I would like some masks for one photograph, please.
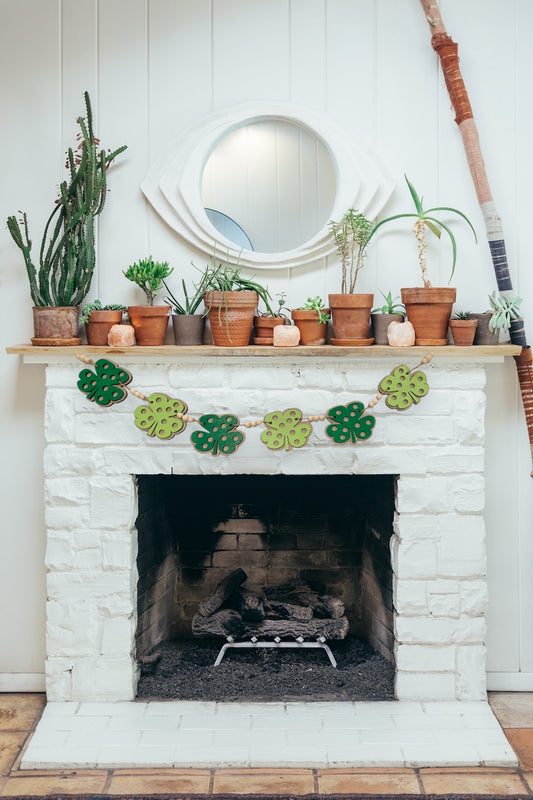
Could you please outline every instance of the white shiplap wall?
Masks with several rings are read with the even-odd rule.
[[[90,295],[111,302],[141,300],[137,290],[122,277],[123,268],[146,253],[172,262],[177,277],[193,278],[191,259],[204,263],[163,224],[142,197],[139,185],[150,164],[182,130],[215,110],[250,100],[276,100],[308,107],[327,114],[350,133],[373,144],[399,180],[386,212],[411,210],[402,175],[406,173],[431,205],[454,205],[469,214],[480,234],[477,247],[466,229],[456,225],[460,254],[455,280],[461,307],[482,311],[495,284],[483,227],[460,139],[419,0],[155,0],[0,0],[0,94],[2,127],[0,217],[26,209],[36,243],[62,173],[63,150],[73,141],[76,116],[83,111],[82,91],[90,90],[98,133],[106,148],[128,143],[128,150],[111,171],[108,203],[99,227],[98,272]],[[533,335],[533,280],[530,239],[533,121],[531,100],[533,3],[524,0],[440,0],[447,28],[460,47],[461,65],[474,110],[494,196],[503,221],[515,288],[525,299],[526,326]],[[0,353],[2,458],[1,469],[0,607],[11,611],[0,618],[0,690],[25,683],[32,688],[44,666],[44,614],[42,462],[43,376],[39,367],[23,367],[15,357]],[[488,404],[487,523],[489,538],[489,666],[494,686],[533,686],[533,581],[532,501],[529,448],[512,363],[490,369]],[[398,294],[401,285],[419,285],[414,237],[392,226],[375,240],[359,284],[360,290]],[[31,310],[20,256],[3,225],[0,229],[0,287],[7,306],[1,318],[2,346],[29,340],[31,333]],[[332,259],[302,268],[261,273],[273,295],[285,289],[292,306],[313,295],[338,289],[339,265]],[[430,268],[434,283],[447,282],[449,251],[431,244]]]

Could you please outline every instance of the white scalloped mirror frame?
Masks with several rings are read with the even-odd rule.
[[[220,234],[208,219],[202,199],[202,176],[205,165],[216,144],[231,131],[243,125],[264,119],[280,119],[305,128],[321,140],[330,154],[336,175],[336,196],[330,219],[340,219],[349,207],[355,208],[372,220],[376,218],[388,200],[394,188],[395,182],[382,160],[372,148],[356,140],[328,118],[314,111],[289,104],[260,102],[243,104],[214,113],[180,135],[152,166],[141,184],[141,189],[148,201],[167,224],[192,246],[210,257],[217,248],[231,264],[240,264],[247,267],[275,269],[304,265],[328,255],[336,250],[335,243],[326,223],[317,234],[304,244],[292,250],[278,253],[264,253],[240,249]]]

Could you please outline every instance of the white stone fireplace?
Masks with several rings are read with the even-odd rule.
[[[137,679],[134,639],[136,624],[136,475],[169,474],[385,474],[398,476],[391,554],[394,579],[396,694],[399,700],[480,700],[485,698],[485,611],[486,607],[484,501],[484,358],[474,360],[438,353],[425,369],[431,391],[419,403],[404,411],[390,410],[382,399],[372,410],[377,422],[370,440],[338,445],[324,435],[325,422],[316,422],[308,444],[299,450],[271,452],[260,442],[258,428],[246,429],[246,442],[230,457],[194,451],[189,438],[195,424],[169,441],[151,438],[133,424],[133,412],[143,401],[129,394],[125,401],[107,408],[88,401],[75,385],[82,363],[47,352],[46,430],[47,620],[46,688],[49,701],[134,699]],[[297,407],[307,415],[323,414],[332,406],[358,400],[366,404],[375,396],[379,380],[403,362],[413,369],[425,354],[411,349],[375,358],[370,347],[366,356],[291,354],[239,356],[209,349],[209,354],[143,355],[136,351],[108,355],[134,375],[130,386],[146,395],[159,391],[186,402],[192,417],[208,412],[237,414],[241,422],[261,419],[267,411]]]

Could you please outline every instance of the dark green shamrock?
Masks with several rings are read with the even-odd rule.
[[[244,433],[240,431],[235,430],[239,424],[239,420],[236,416],[229,414],[220,416],[212,414],[205,414],[200,417],[198,421],[206,430],[202,431],[194,431],[191,435],[191,440],[196,450],[200,452],[210,452],[215,456],[219,454],[228,455],[235,452],[244,440]]]
[[[413,403],[418,404],[421,397],[427,395],[429,388],[427,382],[426,375],[422,372],[411,373],[410,369],[406,365],[402,365],[394,369],[391,374],[382,379],[378,388],[381,394],[388,395],[385,401],[387,406],[394,409],[401,410],[408,409]]]
[[[102,406],[108,406],[123,401],[127,395],[127,391],[124,387],[132,381],[132,374],[119,367],[113,362],[106,359],[99,359],[95,364],[95,373],[90,369],[84,369],[79,373],[77,387],[86,394],[88,399]]]
[[[357,443],[358,439],[363,440],[367,439],[371,436],[375,423],[375,417],[368,415],[363,417],[364,405],[362,402],[352,402],[344,406],[340,405],[332,408],[328,411],[326,416],[333,424],[326,426],[326,433],[334,442],[342,444],[348,442]]]
[[[306,421],[302,422],[302,413],[299,409],[291,408],[282,412],[280,411],[271,412],[265,416],[263,421],[269,430],[263,431],[260,438],[266,445],[269,449],[277,450],[283,447],[288,451],[294,447],[299,448],[306,444],[312,431],[312,427],[310,423]]]
[[[153,393],[148,398],[148,406],[141,406],[135,409],[135,425],[150,436],[166,440],[174,437],[185,429],[187,423],[177,414],[185,414],[187,410],[187,405],[179,399],[173,399],[162,393]]]

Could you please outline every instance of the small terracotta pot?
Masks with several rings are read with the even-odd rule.
[[[163,345],[165,339],[168,323],[170,309],[170,305],[162,305],[158,306],[128,306],[128,315],[135,332],[136,344],[142,346],[158,346]]]
[[[327,323],[319,321],[319,312],[314,310],[295,309],[290,312],[295,325],[300,331],[300,344],[308,346],[324,345],[326,339]],[[323,312],[327,314],[330,309],[322,309]]]
[[[401,298],[407,312],[407,317],[414,327],[416,335],[415,344],[423,346],[443,346],[448,344],[448,326],[456,296],[456,289],[447,287],[417,287],[401,289]]]
[[[328,300],[331,311],[334,336],[336,340],[349,339],[359,339],[364,340],[369,338],[370,314],[374,299],[374,294],[328,294]]]
[[[285,324],[285,318],[281,317],[255,316],[253,321],[254,333],[254,344],[273,345],[273,334],[274,328]]]
[[[207,310],[213,339],[215,346],[237,347],[249,345],[253,325],[253,321],[259,298],[257,292],[248,290],[242,291],[207,291],[204,296],[204,304]]]
[[[60,346],[77,345],[81,343],[81,338],[78,331],[79,323],[79,306],[62,306],[60,307],[33,307],[34,336],[31,340],[33,345],[40,346]]]
[[[478,323],[478,319],[450,319],[449,324],[454,344],[457,346],[472,346],[474,341],[475,334]]]
[[[95,310],[90,312],[88,321],[85,326],[88,344],[96,346],[108,346],[108,335],[113,325],[120,324],[122,317],[122,312],[119,310]]]
[[[372,329],[374,340],[374,344],[379,345],[389,345],[389,341],[387,331],[391,322],[397,322],[402,323],[404,318],[402,314],[376,313],[372,313],[371,318]]]
[[[172,314],[172,321],[175,344],[185,346],[195,346],[203,344],[205,319],[201,314],[189,315]]]

